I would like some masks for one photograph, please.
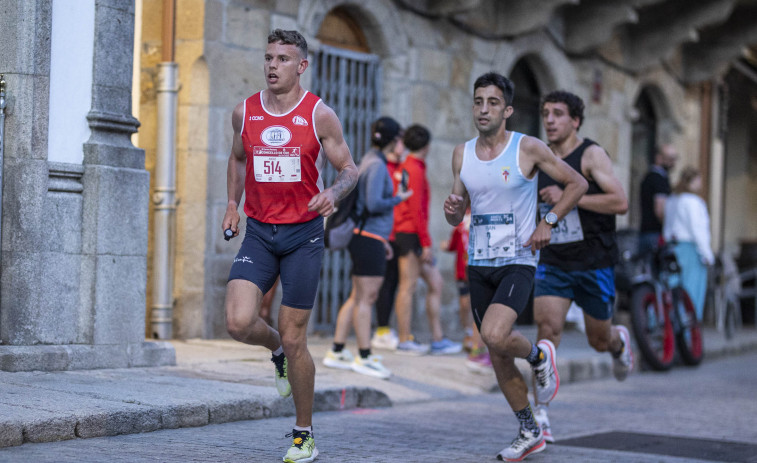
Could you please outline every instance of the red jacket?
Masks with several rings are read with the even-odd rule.
[[[398,167],[392,179],[399,184],[397,177],[401,178],[401,173],[404,169],[408,174],[408,189],[414,191],[411,197],[395,206],[393,234],[398,233],[412,233],[417,234],[422,247],[431,247],[432,242],[428,227],[429,219],[430,190],[426,175],[426,168],[425,161],[411,155]]]
[[[463,221],[454,228],[448,243],[447,251],[456,252],[456,280],[461,281],[467,281],[468,241],[469,243],[470,214],[470,210],[468,210]]]

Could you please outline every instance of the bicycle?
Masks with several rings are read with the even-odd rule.
[[[670,369],[674,362],[676,348],[683,363],[691,366],[700,364],[704,354],[702,331],[689,295],[681,285],[680,278],[680,267],[670,242],[661,245],[653,256],[654,262],[643,266],[642,272],[632,278],[631,285],[630,305],[631,323],[639,349],[647,363],[653,370],[662,371]]]

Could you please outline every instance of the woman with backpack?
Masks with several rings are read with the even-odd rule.
[[[356,208],[357,223],[348,247],[352,263],[352,290],[349,297],[339,310],[335,331],[333,347],[327,353],[323,361],[324,365],[328,367],[352,370],[359,373],[384,379],[390,378],[391,372],[381,363],[381,357],[372,354],[370,349],[372,309],[385,275],[386,263],[392,256],[392,250],[388,242],[393,223],[393,207],[411,196],[413,191],[401,191],[393,196],[393,184],[386,167],[386,154],[395,149],[402,137],[402,129],[397,121],[389,117],[381,117],[372,124],[371,131],[372,146],[359,165],[358,194]],[[354,327],[357,340],[359,355],[353,356],[345,346],[351,323]]]

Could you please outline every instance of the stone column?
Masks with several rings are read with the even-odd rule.
[[[17,81],[30,81],[18,87],[16,108],[32,108],[17,112],[9,125],[13,159],[5,165],[6,182],[3,213],[2,291],[0,305],[0,369],[9,371],[32,370],[57,370],[167,365],[175,363],[174,349],[169,343],[145,341],[145,302],[149,174],[144,170],[144,152],[131,144],[130,137],[140,123],[131,116],[131,80],[134,15],[134,0],[95,0],[95,33],[91,111],[87,116],[92,136],[83,146],[83,165],[47,162],[51,9],[51,0],[15,1],[16,10],[0,22],[11,25],[11,32],[0,32],[0,40],[5,33],[12,35],[19,64]]]

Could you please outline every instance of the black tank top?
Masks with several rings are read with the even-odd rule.
[[[618,262],[618,249],[616,239],[616,218],[614,214],[604,214],[578,208],[578,212],[584,239],[577,242],[550,245],[540,251],[540,263],[552,265],[567,270],[590,270],[612,266]],[[583,142],[563,160],[571,167],[583,176],[581,168],[581,162],[585,149],[597,143],[585,137]],[[538,178],[538,190],[551,185],[557,185],[564,189],[564,185],[560,184],[540,171]],[[587,179],[588,183],[587,195],[604,193],[596,182]]]

